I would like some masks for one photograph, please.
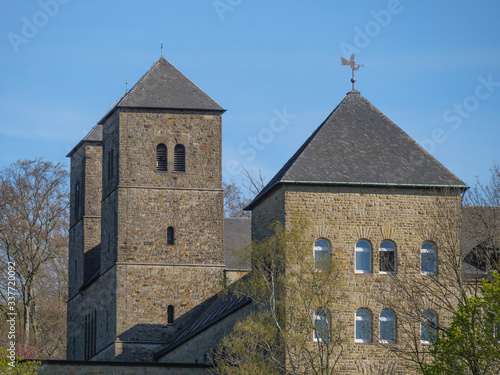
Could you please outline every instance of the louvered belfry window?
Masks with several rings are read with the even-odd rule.
[[[156,170],[159,171],[167,171],[167,147],[163,144],[159,144],[156,148]]]
[[[183,145],[179,144],[175,146],[174,153],[174,171],[181,172],[185,172],[185,149]]]

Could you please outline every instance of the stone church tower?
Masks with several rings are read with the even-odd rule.
[[[161,57],[132,89],[114,106],[94,128],[68,155],[71,159],[71,205],[67,358],[71,360],[145,360],[172,336],[175,330],[195,312],[194,308],[219,290],[224,272],[223,227],[223,191],[221,185],[221,118],[224,110],[166,60]]]

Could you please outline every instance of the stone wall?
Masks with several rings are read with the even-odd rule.
[[[252,210],[252,240],[259,241],[272,234],[271,226],[277,222],[278,222],[285,226],[285,188],[282,185],[272,192],[256,206]]]
[[[143,186],[155,187],[221,189],[221,182],[222,170],[221,166],[222,148],[221,115],[192,111],[172,111],[150,110],[132,111],[120,110],[120,150],[120,185],[133,186]],[[173,163],[174,159],[174,146],[181,143],[185,148],[186,172],[175,172]],[[167,145],[167,171],[156,171],[156,146],[161,143]]]
[[[85,316],[95,311],[96,323],[96,352],[102,360],[108,360],[114,359],[114,352],[110,352],[109,347],[114,343],[116,335],[116,269],[113,267],[102,275],[79,294],[69,300],[67,305],[68,323],[67,358],[70,360],[84,360],[85,342]]]
[[[345,296],[330,306],[331,315],[343,323],[346,340],[345,351],[339,363],[340,372],[348,374],[370,373],[386,368],[387,373],[397,374],[412,370],[408,362],[404,362],[389,354],[387,347],[378,342],[379,316],[382,310],[387,307],[396,290],[394,276],[403,274],[406,280],[420,280],[431,277],[420,273],[420,248],[423,242],[431,240],[436,242],[438,250],[445,245],[436,225],[441,221],[460,217],[461,197],[459,192],[452,193],[434,192],[422,189],[367,188],[290,185],[277,189],[255,207],[252,213],[253,236],[258,238],[267,232],[267,217],[279,219],[283,211],[288,229],[302,217],[306,218],[313,237],[326,239],[330,244],[333,263],[341,269],[341,286]],[[355,343],[355,313],[360,308],[370,309],[372,316],[372,343]],[[396,275],[381,273],[379,265],[379,247],[382,240],[392,240],[396,246]],[[369,241],[372,247],[371,259],[372,273],[355,273],[355,244],[362,239]],[[438,269],[439,281],[446,284],[451,277],[444,269]],[[434,309],[433,297],[422,295],[423,304]],[[458,221],[450,220],[450,229],[457,234],[460,230]],[[445,311],[437,311],[441,323],[450,320]],[[402,329],[398,331],[398,343],[402,345],[405,338]],[[405,327],[421,332],[418,322]],[[419,344],[423,350],[426,344]]]
[[[37,370],[37,374],[42,375],[92,375],[96,374],[103,375],[131,375],[135,374],[140,375],[188,375],[209,374],[209,367],[204,365],[188,364],[147,364],[133,363],[99,362],[90,363],[88,362],[64,361],[42,361],[42,368]]]
[[[218,342],[230,333],[236,323],[251,313],[253,308],[253,304],[248,304],[217,322],[171,351],[159,359],[159,362],[172,363],[172,362],[191,363],[204,363],[211,364],[213,357],[213,351],[217,350]]]

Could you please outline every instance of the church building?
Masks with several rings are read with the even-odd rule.
[[[438,273],[436,257],[441,245],[433,234],[436,220],[444,220],[435,207],[443,206],[460,218],[462,208],[461,195],[468,187],[353,88],[247,207],[252,213],[252,219],[224,218],[222,179],[222,117],[224,109],[162,57],[71,151],[71,193],[67,359],[71,361],[104,361],[208,364],[219,340],[229,333],[234,324],[252,310],[251,301],[243,297],[224,298],[219,292],[228,281],[234,281],[249,271],[250,265],[239,262],[231,250],[249,243],[250,239],[261,240],[270,234],[270,226],[277,221],[289,229],[297,217],[306,217],[311,226],[316,243],[311,253],[342,260],[346,298],[330,309],[351,334],[339,364],[342,374],[368,373],[369,366],[383,367],[389,359],[397,364],[398,360],[377,344],[380,321],[396,321],[397,317],[384,302],[373,298],[373,290],[391,296],[391,275],[406,271],[417,265],[414,277],[425,278]],[[370,332],[360,330],[358,321],[370,322]],[[430,302],[428,311],[438,316]],[[396,335],[384,339],[398,341]]]

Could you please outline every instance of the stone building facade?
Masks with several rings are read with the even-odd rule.
[[[71,212],[67,358],[73,360],[146,360],[166,342],[195,308],[220,290],[224,276],[223,223],[221,173],[221,117],[223,109],[162,57],[146,74],[105,116],[87,137],[68,154],[71,159]]]
[[[248,299],[219,293],[224,280],[235,281],[248,271],[249,265],[240,265],[231,254],[231,249],[249,242],[249,220],[223,218],[223,193],[221,185],[222,121],[223,109],[162,57],[69,154],[71,158],[71,205],[67,359],[77,361],[138,361],[176,364],[175,371],[181,371],[179,363],[201,364],[209,362],[210,354],[221,338],[228,334],[236,321],[252,312],[252,304]],[[253,240],[261,240],[270,234],[270,226],[277,221],[290,229],[299,218],[306,218],[314,237],[328,247],[328,256],[341,265],[346,298],[329,307],[352,338],[346,341],[344,354],[338,364],[342,374],[371,373],[371,368],[386,369],[387,373],[401,373],[407,365],[388,354],[387,348],[379,344],[380,317],[389,310],[383,299],[394,295],[391,275],[400,273],[422,280],[430,274],[421,259],[434,259],[440,245],[435,224],[449,216],[461,217],[461,194],[467,187],[354,89],[305,142],[247,208],[252,211],[251,230]],[[357,317],[370,317],[370,338],[358,337]],[[186,365],[186,373],[205,370]],[[450,229],[460,232],[459,222],[453,222]],[[448,318],[442,311],[435,311],[443,321]],[[440,272],[439,277],[446,279],[446,272]],[[434,311],[431,298],[428,310]]]
[[[405,280],[417,280],[417,284],[407,283],[407,288],[412,289],[422,280],[431,277],[422,262],[422,249],[429,243],[438,252],[444,238],[437,228],[437,223],[462,216],[461,194],[467,187],[357,92],[352,90],[332,113],[270,182],[248,207],[252,210],[252,234],[254,239],[259,240],[269,235],[269,226],[277,220],[290,230],[299,219],[305,220],[315,241],[324,241],[334,264],[340,265],[345,298],[327,307],[336,321],[343,322],[343,330],[347,337],[338,365],[340,373],[350,374],[369,373],[406,374],[410,370],[407,363],[390,354],[386,341],[395,346],[404,344],[403,329],[396,329],[403,323],[392,309],[398,290],[396,276],[403,274]],[[428,296],[425,309],[436,313],[441,322],[449,320],[448,312],[436,310],[432,296]],[[388,341],[383,339],[381,328],[385,324],[387,312],[394,322],[394,331],[389,333]],[[452,276],[442,267],[431,272],[443,285]],[[366,318],[369,325],[365,337],[359,333],[360,318]],[[449,231],[460,234],[460,219],[449,223]],[[420,333],[419,321],[413,325],[416,333]],[[428,348],[428,343],[421,343],[421,350]]]

